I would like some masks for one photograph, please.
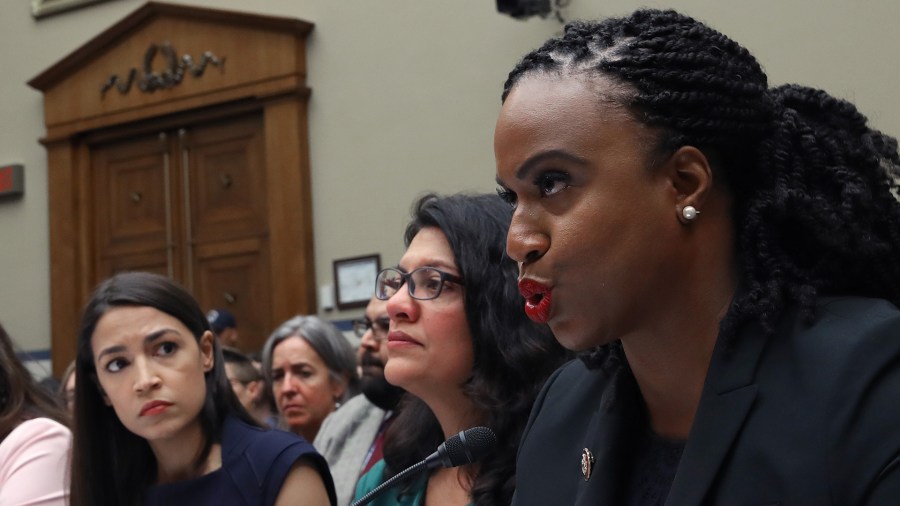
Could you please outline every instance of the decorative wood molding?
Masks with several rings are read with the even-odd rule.
[[[83,67],[87,61],[94,59],[107,48],[118,45],[122,40],[131,36],[135,31],[156,19],[172,17],[192,20],[197,23],[207,23],[221,25],[237,25],[252,29],[295,34],[303,40],[314,29],[314,24],[303,20],[214,9],[149,1],[113,26],[99,34],[58,62],[30,80],[27,84],[36,89],[45,91],[54,83]]]
[[[181,84],[186,71],[196,78],[202,77],[208,64],[224,70],[225,57],[217,58],[212,51],[205,51],[201,56],[199,64],[195,64],[193,58],[190,54],[186,54],[179,58],[176,51],[168,41],[161,44],[150,44],[143,58],[142,72],[140,74],[137,68],[132,68],[124,82],[120,79],[118,74],[111,75],[101,87],[101,96],[114,87],[122,94],[127,94],[130,90],[133,83],[137,80],[139,91],[147,93],[151,93],[161,89],[171,88]],[[159,52],[166,63],[165,71],[159,72],[153,71],[153,61]]]
[[[149,2],[29,81],[29,85],[43,92],[45,101],[44,116],[48,139],[67,137],[77,130],[100,128],[164,114],[189,108],[203,107],[248,97],[272,96],[282,93],[296,93],[306,87],[306,37],[314,25],[301,20],[153,2]],[[212,74],[207,70],[205,77],[172,88],[158,89],[156,93],[107,93],[103,96],[97,92],[110,76],[122,72],[122,62],[142,62],[150,46],[165,41],[182,53],[200,55],[213,48],[217,56],[228,55],[227,70]],[[77,83],[81,92],[74,94],[69,88]],[[120,75],[123,82],[128,76]],[[91,83],[87,89],[83,83]]]

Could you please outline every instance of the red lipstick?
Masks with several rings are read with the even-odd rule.
[[[530,279],[524,278],[519,281],[518,285],[520,293],[525,299],[525,304],[524,309],[527,316],[534,321],[538,323],[547,323],[550,317],[552,306],[552,291],[550,287]]]
[[[140,416],[151,416],[163,413],[172,403],[165,401],[155,400],[145,403],[140,410]]]

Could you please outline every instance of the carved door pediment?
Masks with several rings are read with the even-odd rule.
[[[45,93],[45,122],[50,138],[104,126],[237,99],[253,94],[279,93],[287,88],[306,91],[306,73],[305,40],[314,25],[300,20],[231,12],[156,2],[149,2],[31,80],[27,84]],[[151,85],[142,91],[141,85],[161,80],[176,67],[199,69],[204,62],[203,74],[198,76],[188,69],[178,82],[167,86]],[[119,87],[126,87],[133,70],[134,76],[126,92],[119,91]]]

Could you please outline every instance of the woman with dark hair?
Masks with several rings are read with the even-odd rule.
[[[222,352],[199,305],[183,288],[164,276],[136,272],[118,274],[102,283],[94,292],[84,312],[78,343],[76,362],[75,438],[72,473],[72,505],[79,506],[179,504],[274,505],[300,504],[319,505],[336,502],[327,464],[309,443],[289,433],[261,429],[236,399],[225,373]]]
[[[16,355],[11,338],[0,324],[0,505],[7,506],[39,505],[44,506],[65,506],[69,493],[67,478],[72,434],[66,426],[67,418],[66,413],[49,391],[39,386]]]
[[[425,476],[390,489],[371,504],[380,505],[507,505],[512,497],[515,473],[515,455],[528,412],[543,381],[565,358],[565,352],[554,340],[547,327],[530,322],[520,310],[521,298],[516,291],[517,266],[505,253],[504,241],[511,212],[509,208],[492,196],[459,194],[450,196],[426,195],[417,202],[405,235],[407,249],[397,267],[383,270],[376,280],[376,297],[386,301],[391,324],[387,338],[388,358],[384,373],[388,381],[408,391],[385,435],[384,459],[362,477],[357,489],[358,499],[392,476],[426,458],[447,438],[473,426],[490,427],[499,439],[497,449],[480,462],[456,468],[438,469]]]
[[[508,77],[494,137],[499,193],[514,209],[506,249],[518,263],[525,311],[535,321],[548,323],[562,345],[586,354],[551,376],[536,402],[518,456],[516,505],[576,504],[896,504],[900,495],[900,208],[897,198],[900,163],[896,140],[872,129],[854,106],[820,91],[792,84],[769,89],[765,72],[745,48],[708,26],[674,11],[640,10],[626,17],[569,24],[564,34],[524,57]]]
[[[271,334],[263,348],[263,371],[270,386],[283,424],[286,428],[310,441],[314,440],[324,419],[344,402],[359,392],[356,358],[353,348],[340,330],[330,323],[316,316],[298,316],[286,321]]]

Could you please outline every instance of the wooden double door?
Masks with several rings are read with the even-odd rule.
[[[94,218],[94,275],[97,283],[115,273],[130,270],[150,271],[169,276],[182,284],[192,292],[204,310],[222,307],[229,309],[236,317],[241,337],[240,347],[247,351],[257,351],[278,322],[272,321],[270,280],[273,273],[270,266],[264,124],[261,112],[210,121],[151,128],[123,138],[107,135],[91,143],[90,148],[93,179],[91,195]]]
[[[30,80],[28,84],[43,94],[45,134],[40,141],[47,148],[47,173],[50,279],[51,356],[55,373],[60,375],[76,353],[74,334],[79,327],[82,311],[96,283],[113,273],[128,269],[149,270],[169,275],[190,288],[204,309],[223,306],[235,312],[244,351],[257,350],[275,325],[294,315],[317,312],[310,180],[306,40],[314,25],[304,20],[160,2],[148,2]],[[200,68],[183,62],[198,61],[210,55],[227,64]],[[162,46],[168,48],[168,58],[157,50]]]

